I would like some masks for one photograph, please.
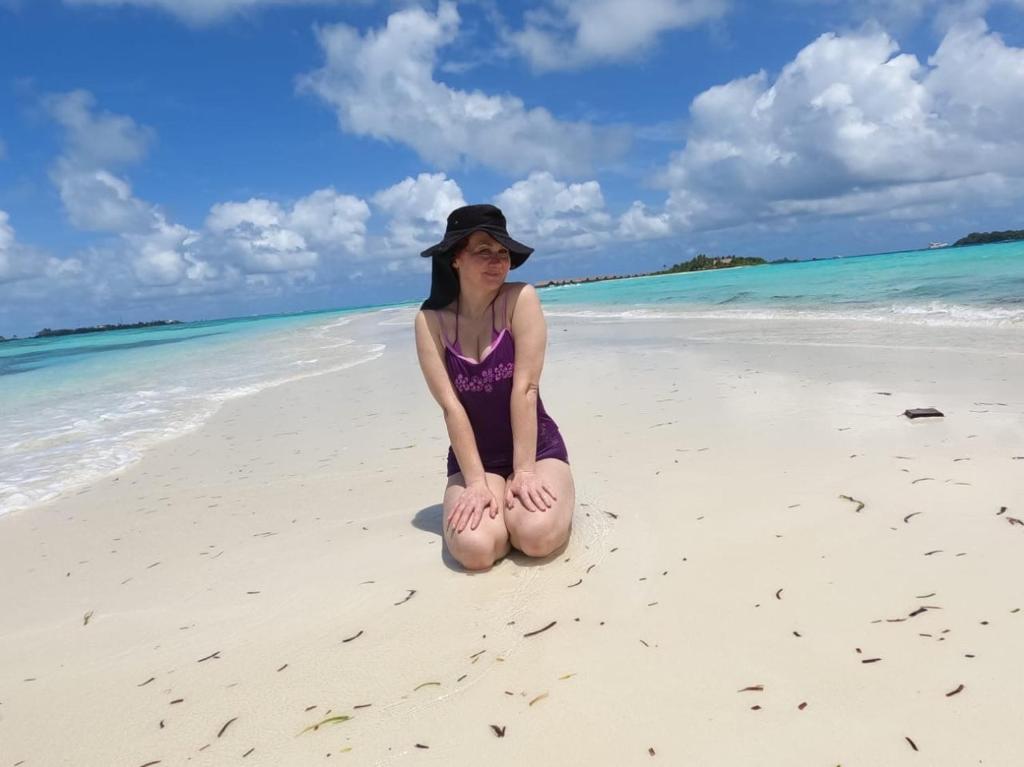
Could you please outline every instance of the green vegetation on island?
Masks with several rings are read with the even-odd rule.
[[[692,259],[669,266],[662,270],[651,272],[628,274],[596,276],[543,281],[534,284],[536,288],[553,287],[622,279],[719,269],[782,263],[793,263],[795,260],[785,259],[767,261],[761,258],[732,256],[712,257],[701,253]]]
[[[660,271],[652,273],[658,275],[688,272],[747,266],[762,265],[768,263],[765,259],[754,257],[727,256],[721,257],[710,257],[704,254],[698,254],[695,258],[679,263]]]
[[[1005,231],[979,232],[973,232],[958,240],[953,245],[954,247],[1013,241],[1024,240],[1024,230],[1007,230]]]
[[[44,328],[30,338],[44,338],[69,335],[130,329],[138,329],[150,327],[181,324],[180,320],[159,320],[146,322],[109,324],[69,329],[56,329]],[[9,338],[0,335],[0,342],[18,340],[17,336]]]

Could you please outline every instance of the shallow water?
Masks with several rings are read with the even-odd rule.
[[[227,320],[16,341],[0,345],[0,513],[37,504],[66,490],[112,473],[136,461],[149,446],[199,427],[226,401],[289,381],[342,369],[380,356],[383,346],[356,342],[347,329],[353,311]]]
[[[1024,326],[1024,242],[929,250],[677,274],[548,288],[542,291],[543,302],[550,312],[599,317],[676,317],[769,319],[780,318],[824,318],[946,326],[979,327]]]

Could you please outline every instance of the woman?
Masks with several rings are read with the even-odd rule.
[[[529,556],[544,557],[558,550],[568,540],[575,498],[566,448],[556,424],[545,412],[538,392],[546,342],[546,327],[536,289],[525,283],[505,283],[509,270],[523,264],[533,250],[509,237],[501,210],[491,205],[470,205],[451,212],[443,241],[421,253],[433,259],[431,293],[415,320],[418,358],[429,389],[442,409],[450,440],[447,483],[443,504],[443,534],[450,553],[468,570],[487,570],[514,547]]]

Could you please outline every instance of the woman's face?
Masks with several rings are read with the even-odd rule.
[[[510,269],[510,252],[486,232],[474,232],[454,257],[453,266],[459,274],[460,286],[464,289],[469,286],[492,290],[500,286],[506,278]]]

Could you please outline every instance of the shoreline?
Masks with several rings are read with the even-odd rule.
[[[652,306],[619,311],[613,306],[590,305],[582,314],[576,305],[558,304],[546,307],[546,315],[558,322],[620,322],[626,324],[651,322],[659,325],[679,321],[698,326],[702,324],[718,326],[714,339],[754,345],[786,343],[792,346],[823,346],[864,349],[893,349],[885,329],[897,334],[902,332],[917,339],[917,344],[900,347],[912,351],[951,351],[971,355],[986,355],[1001,353],[1011,356],[1024,356],[1024,351],[1012,351],[1013,345],[1021,340],[1020,333],[1024,327],[1013,324],[994,326],[915,322],[909,319],[833,317],[821,316],[727,316],[723,313],[657,312]],[[353,367],[374,362],[385,351],[373,347],[372,358],[343,363],[339,368],[306,373],[286,380],[267,382],[255,391],[242,392],[228,398],[216,400],[215,406],[200,419],[189,423],[177,431],[143,443],[130,445],[133,455],[122,464],[108,471],[99,471],[76,478],[65,487],[28,503],[0,510],[0,518],[7,514],[27,512],[87,490],[97,483],[116,477],[145,459],[151,451],[168,442],[183,438],[202,428],[229,402],[258,395],[264,391],[303,380],[343,372]],[[349,316],[352,321],[375,324],[385,312],[404,312],[402,308],[387,307],[371,312]],[[766,323],[777,323],[786,327],[782,339],[788,334],[789,341],[783,341]],[[942,334],[942,340],[936,344],[919,343],[932,335],[932,330]],[[402,332],[398,331],[387,339],[392,343],[402,343]],[[691,340],[706,344],[699,331]],[[405,323],[393,323],[392,327],[405,328]],[[832,327],[841,328],[841,333],[832,332]],[[816,330],[823,322],[826,330]],[[836,341],[835,336],[841,336],[846,340]]]
[[[160,420],[134,420],[125,424],[120,432],[97,432],[77,434],[82,452],[65,456],[57,476],[52,466],[33,469],[35,483],[25,488],[24,492],[0,495],[0,515],[32,509],[91,486],[97,482],[116,476],[137,463],[156,447],[194,432],[212,418],[226,403],[307,378],[341,371],[376,360],[383,351],[381,345],[361,345],[341,337],[324,350],[342,348],[341,352],[327,351],[320,369],[297,368],[285,366],[268,371],[265,377],[255,382],[240,379],[225,388],[223,380],[213,388],[199,389],[188,399],[173,402],[174,408],[164,406]],[[355,320],[372,319],[377,313],[355,314],[344,313],[315,328],[328,331]],[[69,435],[42,433],[16,437],[31,442],[55,442],[66,451]],[[99,419],[123,415],[116,407],[125,408],[125,403],[116,400],[107,403],[113,408],[100,413]],[[145,384],[160,389],[160,381],[151,378]],[[196,369],[198,378],[210,380],[207,372]],[[102,391],[100,401],[110,400],[111,391]],[[21,466],[15,462],[11,470],[25,470],[23,457]],[[55,488],[51,481],[59,478],[62,484]],[[268,338],[260,338],[258,344],[268,344]],[[359,356],[350,360],[350,352],[354,352]],[[40,485],[39,479],[50,483]],[[86,460],[90,454],[93,462]]]
[[[741,264],[709,267],[696,269],[665,270],[653,272],[624,275],[601,275],[590,277],[546,280],[533,283],[534,287],[538,290],[575,285],[621,280],[628,280],[652,277],[660,277],[673,275],[720,271],[728,269],[738,269],[756,266],[764,266],[789,263],[799,263],[799,261],[782,259],[784,260],[767,261],[757,264]],[[725,257],[718,257],[712,260],[719,260]]]
[[[184,438],[200,429],[226,405],[234,400],[257,395],[264,391],[318,376],[335,374],[356,366],[373,362],[377,357],[342,364],[330,369],[296,376],[287,379],[266,382],[254,391],[239,392],[227,397],[206,400],[210,405],[203,413],[194,414],[191,420],[176,424],[173,432],[164,432],[160,437],[152,437],[142,442],[120,445],[118,449],[124,462],[108,470],[101,469],[84,471],[68,480],[65,485],[44,495],[32,498],[27,504],[4,507],[0,506],[0,518],[7,514],[29,511],[89,488],[97,483],[120,475],[143,460],[149,452],[168,442]],[[370,354],[376,354],[384,350],[374,350]]]
[[[553,317],[544,380],[544,402],[567,438],[579,503],[569,548],[544,563],[513,555],[483,575],[466,575],[443,557],[438,522],[446,440],[440,415],[421,381],[406,326],[376,326],[365,341],[393,341],[374,363],[287,384],[230,402],[196,432],[160,445],[121,475],[35,509],[0,517],[0,555],[9,575],[0,585],[0,737],[8,760],[28,765],[181,763],[310,764],[315,762],[395,765],[426,756],[447,763],[646,763],[649,748],[671,763],[822,764],[1012,764],[1024,757],[1013,735],[1016,687],[1006,673],[1024,636],[1024,605],[1012,578],[1024,529],[1007,521],[1024,515],[1024,403],[1015,384],[1024,374],[1024,359],[995,349],[975,354],[901,346],[945,337],[920,327],[879,335],[888,347],[807,346],[807,337],[748,339],[755,329],[721,322],[608,324]],[[909,421],[897,413],[914,406],[938,406],[947,417]],[[39,726],[62,701],[61,738]],[[305,732],[331,715],[352,717]]]

